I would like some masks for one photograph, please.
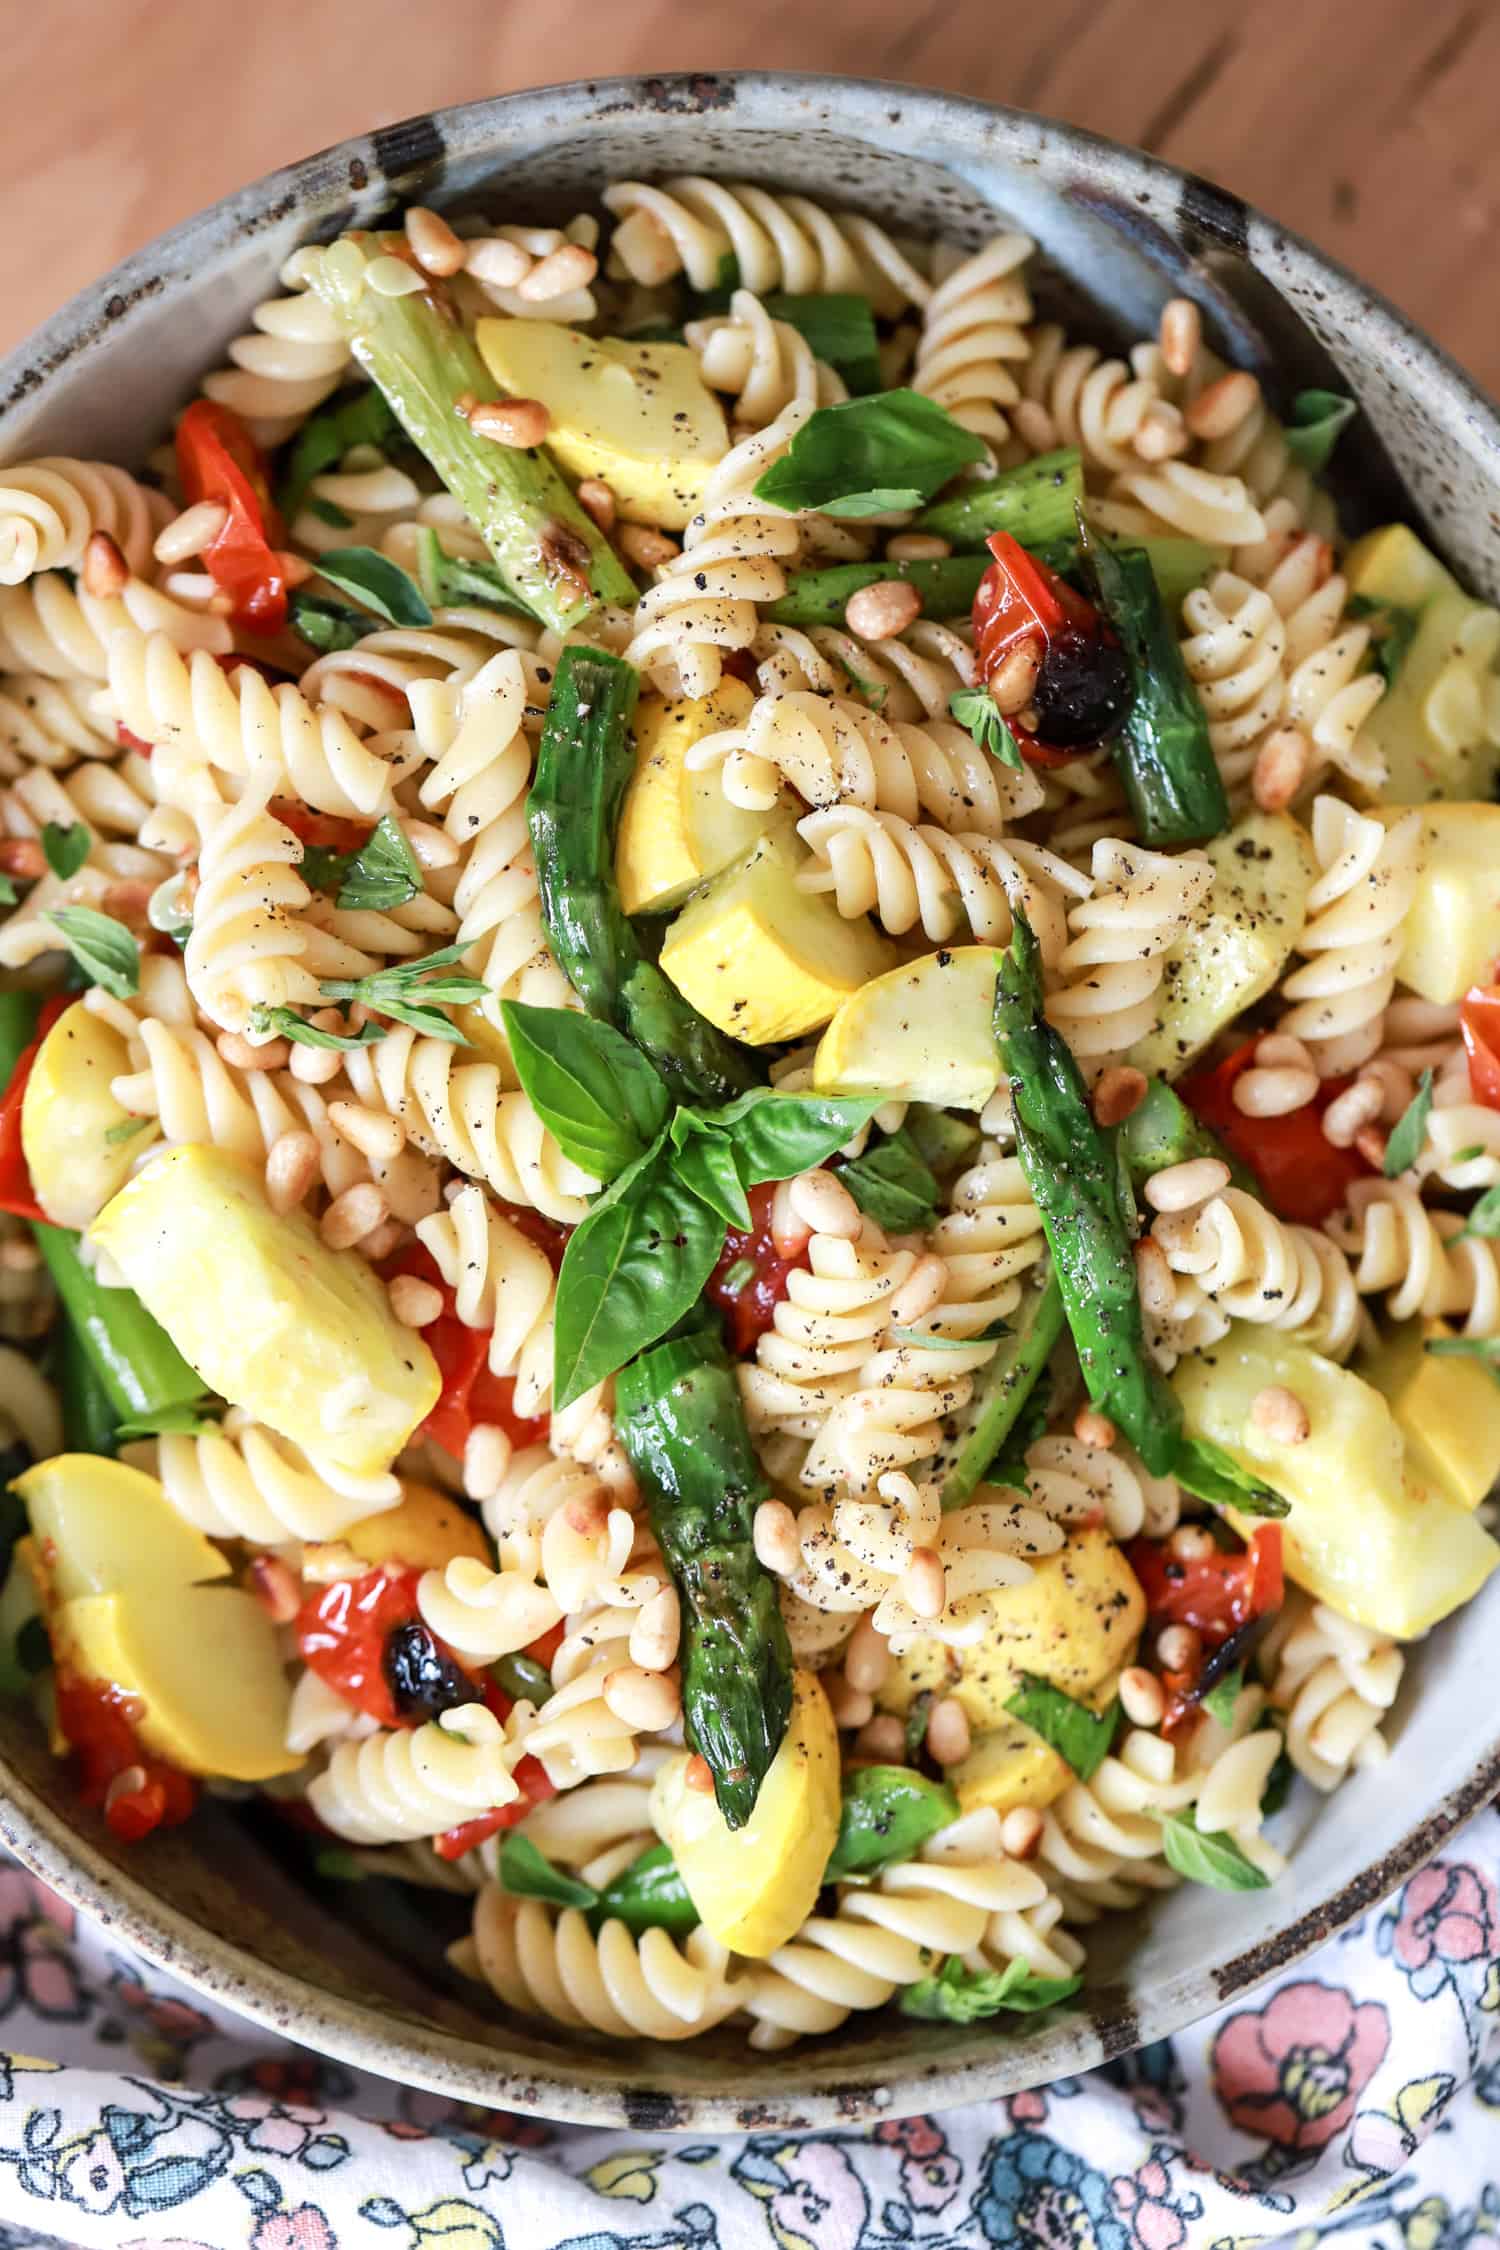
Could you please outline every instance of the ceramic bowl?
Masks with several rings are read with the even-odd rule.
[[[75,299],[0,367],[0,446],[8,460],[57,451],[140,459],[300,241],[330,237],[407,200],[567,215],[612,177],[704,172],[798,189],[919,233],[977,241],[1002,213],[1042,246],[1044,302],[1103,341],[1151,332],[1164,299],[1186,290],[1202,304],[1217,344],[1285,396],[1308,383],[1352,389],[1366,412],[1341,449],[1342,499],[1356,526],[1405,503],[1454,564],[1492,598],[1500,595],[1500,420],[1458,369],[1361,283],[1225,191],[1106,141],[1034,117],[898,85],[757,73],[589,82],[488,100],[355,138],[255,184],[182,225]],[[883,2014],[773,2057],[755,2054],[729,2032],[679,2046],[590,2044],[515,2020],[447,1970],[441,1946],[462,1924],[462,1904],[380,1882],[312,1890],[269,1816],[217,1803],[186,1829],[125,1851],[72,1802],[68,1778],[21,1713],[0,1716],[0,1835],[42,1878],[144,1955],[252,2018],[357,2066],[475,2102],[642,2130],[801,2127],[991,2097],[1078,2071],[1191,2023],[1315,1947],[1409,1876],[1500,1784],[1500,1714],[1492,1692],[1500,1580],[1412,1655],[1389,1764],[1286,1816],[1302,1832],[1288,1876],[1268,1891],[1230,1896],[1192,1886],[1092,1934],[1088,1989],[1056,2018],[944,2029]]]

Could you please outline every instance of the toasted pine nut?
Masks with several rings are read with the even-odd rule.
[[[1190,375],[1201,345],[1201,317],[1198,306],[1191,300],[1177,296],[1163,307],[1159,327],[1159,346],[1162,358],[1170,373],[1180,379]]]
[[[632,1663],[649,1672],[664,1671],[676,1661],[680,1638],[680,1603],[675,1587],[666,1585],[644,1603],[631,1630],[628,1646]]]
[[[393,1314],[402,1325],[419,1331],[438,1319],[442,1312],[444,1302],[441,1290],[431,1283],[415,1275],[403,1274],[393,1278],[388,1285],[388,1296]]]
[[[668,1672],[650,1672],[628,1665],[609,1673],[603,1684],[603,1699],[612,1713],[630,1727],[643,1732],[657,1732],[673,1723],[681,1711],[680,1689],[674,1676]]]
[[[1277,1117],[1290,1114],[1306,1106],[1317,1093],[1319,1082],[1316,1070],[1310,1067],[1262,1067],[1257,1063],[1237,1076],[1232,1091],[1234,1106],[1243,1115],[1260,1118]]]
[[[853,1241],[860,1233],[863,1222],[862,1214],[850,1193],[830,1171],[820,1168],[799,1174],[789,1185],[789,1201],[792,1213],[815,1233]]]
[[[1251,788],[1255,803],[1262,811],[1281,811],[1292,802],[1304,785],[1311,757],[1311,744],[1302,729],[1294,725],[1284,725],[1276,728],[1267,736],[1256,755],[1252,769]]]
[[[543,443],[551,426],[550,411],[543,402],[535,399],[508,399],[476,404],[468,418],[470,428],[476,435],[511,449],[531,449]]]
[[[362,1240],[360,1247],[362,1254],[372,1262],[379,1263],[391,1256],[401,1244],[406,1231],[402,1224],[393,1217],[388,1217]]]
[[[301,1203],[319,1174],[320,1154],[318,1142],[310,1130],[298,1130],[282,1133],[272,1145],[267,1156],[265,1174],[268,1198],[275,1212],[285,1214]]]
[[[223,1061],[235,1068],[245,1071],[273,1071],[285,1068],[290,1058],[290,1043],[284,1039],[274,1039],[257,1046],[238,1033],[221,1032],[215,1040],[216,1050]]]
[[[41,1253],[34,1242],[23,1238],[12,1238],[0,1242],[0,1270],[16,1273],[33,1273],[41,1266]]]
[[[969,1720],[963,1705],[950,1695],[935,1702],[929,1715],[926,1740],[928,1749],[936,1762],[944,1767],[959,1763],[968,1756],[971,1748],[971,1732]]]
[[[40,879],[47,871],[46,857],[41,842],[34,838],[12,838],[0,840],[0,872],[27,881]]]
[[[946,1579],[941,1559],[934,1547],[916,1547],[897,1584],[901,1595],[918,1617],[932,1619],[941,1615],[947,1600]]]
[[[1157,1212],[1173,1212],[1185,1210],[1220,1193],[1230,1184],[1231,1174],[1228,1166],[1218,1159],[1205,1157],[1188,1160],[1165,1168],[1146,1179],[1144,1191],[1146,1202]]]
[[[1277,1443],[1295,1445],[1306,1441],[1310,1434],[1310,1418],[1306,1406],[1296,1393],[1283,1385],[1269,1385],[1259,1391],[1252,1402],[1251,1418],[1256,1427]]]
[[[328,1104],[328,1117],[335,1130],[373,1163],[393,1163],[406,1145],[405,1127],[397,1117],[365,1107],[355,1102],[340,1100]]]
[[[1237,428],[1254,410],[1260,399],[1260,385],[1253,375],[1243,371],[1231,371],[1207,386],[1185,409],[1185,421],[1192,436],[1207,441],[1222,438]]]
[[[1379,1082],[1372,1078],[1360,1078],[1329,1104],[1322,1117],[1324,1137],[1334,1146],[1344,1148],[1352,1146],[1360,1130],[1374,1122],[1383,1109],[1383,1096]]]
[[[889,1302],[890,1321],[897,1326],[907,1325],[921,1318],[939,1304],[947,1286],[949,1271],[946,1261],[934,1252],[920,1257],[905,1281]]]
[[[1044,453],[1056,449],[1059,443],[1059,435],[1056,424],[1047,409],[1039,401],[1021,400],[1011,411],[1011,419],[1017,434],[1033,453]]]
[[[286,1562],[277,1556],[263,1554],[254,1558],[250,1567],[251,1589],[256,1599],[276,1624],[287,1624],[296,1616],[301,1604],[298,1580]]]
[[[182,510],[157,536],[152,549],[156,560],[167,566],[179,565],[200,554],[218,537],[228,519],[228,509],[218,502],[203,501]]]
[[[886,556],[888,560],[900,563],[939,560],[952,554],[951,542],[935,534],[911,531],[895,534],[886,543]]]
[[[1180,1624],[1173,1624],[1165,1628],[1157,1637],[1155,1652],[1164,1669],[1171,1672],[1186,1672],[1193,1669],[1201,1652],[1201,1636],[1195,1628]]]
[[[100,898],[100,908],[107,915],[140,929],[145,927],[148,907],[154,886],[142,880],[131,880],[110,883]]]
[[[1129,1065],[1115,1065],[1104,1069],[1095,1085],[1091,1105],[1095,1120],[1104,1128],[1115,1127],[1135,1112],[1146,1095],[1148,1082],[1144,1073]]]
[[[580,505],[603,533],[608,534],[613,528],[616,518],[616,502],[612,489],[605,481],[595,478],[583,478],[578,484],[575,495]]]
[[[425,271],[441,278],[448,278],[463,269],[467,247],[444,218],[424,206],[412,206],[405,215],[405,232],[414,257]]]
[[[1028,1861],[1034,1857],[1041,1843],[1045,1826],[1043,1813],[1033,1806],[1015,1806],[1003,1816],[1001,1824],[1001,1842],[1006,1855],[1015,1861]]]
[[[1202,1560],[1215,1551],[1215,1543],[1211,1533],[1201,1525],[1187,1523],[1179,1526],[1174,1530],[1168,1542],[1169,1551],[1174,1560],[1188,1562]]]
[[[465,1495],[472,1500],[483,1501],[499,1489],[508,1468],[513,1448],[507,1433],[498,1425],[475,1423],[465,1443],[462,1461],[462,1478]]]
[[[467,421],[478,403],[477,397],[472,391],[465,389],[456,396],[453,402],[453,411],[458,418]]]
[[[530,273],[533,263],[531,255],[522,247],[502,237],[484,237],[469,242],[465,249],[465,267],[477,280],[495,287],[513,288]]]
[[[294,1044],[288,1066],[292,1076],[302,1083],[314,1085],[326,1083],[341,1073],[343,1066],[342,1054],[336,1049],[327,1049],[304,1044]],[[325,1008],[312,1013],[307,1021],[315,1028],[343,1034],[347,1028],[345,1020],[335,1009]]]
[[[1161,1683],[1155,1674],[1143,1666],[1131,1666],[1122,1672],[1118,1684],[1118,1691],[1125,1715],[1132,1725],[1147,1728],[1159,1727],[1165,1712],[1165,1696]]]
[[[905,1756],[905,1730],[902,1720],[890,1714],[878,1714],[865,1723],[857,1735],[853,1747],[855,1752],[882,1763],[903,1763]]]
[[[1110,1418],[1092,1407],[1082,1407],[1075,1415],[1073,1426],[1074,1437],[1083,1445],[1100,1450],[1109,1450],[1116,1444],[1118,1436],[1116,1426]]]
[[[1161,1318],[1171,1314],[1175,1301],[1175,1285],[1167,1257],[1159,1244],[1148,1235],[1134,1243],[1134,1256],[1138,1288],[1144,1310]]]
[[[841,1729],[856,1730],[865,1726],[874,1715],[874,1707],[871,1694],[854,1689],[843,1674],[832,1670],[821,1675],[835,1723]]]
[[[320,1233],[325,1244],[332,1249],[351,1249],[381,1224],[388,1214],[384,1192],[374,1182],[358,1182],[333,1199],[324,1213],[320,1225]]]
[[[292,589],[307,582],[317,574],[315,566],[299,555],[289,550],[278,550],[276,556],[285,584]]]
[[[1017,715],[1028,705],[1035,690],[1041,667],[1041,654],[1031,639],[1019,642],[1006,654],[988,681],[988,692],[997,709],[1005,716]]]
[[[712,1772],[706,1759],[700,1754],[694,1754],[689,1760],[684,1777],[686,1786],[698,1793],[712,1794],[714,1787]]]
[[[791,1202],[791,1181],[783,1181],[776,1184],[771,1204],[770,1227],[772,1243],[779,1257],[785,1260],[793,1259],[805,1248],[814,1229],[798,1216]]]
[[[615,534],[617,546],[632,566],[642,571],[658,568],[676,558],[681,551],[678,543],[663,533],[644,525],[627,523],[619,526]]]
[[[801,1566],[801,1552],[794,1513],[784,1501],[769,1499],[758,1504],[753,1523],[753,1542],[756,1556],[767,1569],[780,1576],[790,1576]]]
[[[598,273],[598,260],[593,252],[575,244],[566,244],[538,261],[517,285],[517,293],[525,302],[541,302],[566,293],[588,287]]]
[[[845,1650],[844,1661],[845,1676],[853,1688],[871,1694],[878,1692],[887,1675],[891,1659],[888,1642],[866,1616],[860,1620]]]
[[[120,547],[110,534],[96,530],[89,538],[83,552],[80,574],[85,592],[98,598],[110,598],[120,595],[129,583],[130,571]]]
[[[563,1505],[563,1519],[571,1530],[580,1538],[597,1539],[607,1530],[609,1510],[602,1493],[596,1491],[569,1500]]]
[[[1383,1170],[1387,1151],[1387,1137],[1384,1131],[1373,1125],[1365,1125],[1354,1135],[1353,1146],[1372,1168],[1378,1171]]]
[[[880,640],[893,637],[907,629],[922,613],[922,597],[916,587],[900,579],[879,580],[857,590],[846,603],[845,621],[851,633],[868,640]]]

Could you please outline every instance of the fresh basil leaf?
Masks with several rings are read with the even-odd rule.
[[[921,506],[963,468],[985,458],[986,446],[931,400],[910,389],[897,389],[817,409],[795,434],[786,452],[765,471],[754,486],[754,496],[794,512],[814,510],[845,519]]]
[[[1232,1508],[1247,1516],[1280,1519],[1290,1514],[1290,1501],[1241,1467],[1226,1451],[1209,1441],[1183,1437],[1171,1471],[1189,1492],[1215,1506]]]
[[[201,1400],[172,1403],[117,1422],[116,1435],[119,1440],[133,1440],[165,1435],[220,1435],[220,1420],[206,1411],[206,1401]]]
[[[1293,402],[1291,418],[1283,433],[1288,450],[1301,467],[1315,474],[1325,468],[1342,430],[1358,411],[1355,401],[1340,394],[1322,389],[1309,389],[1298,393]]]
[[[1004,2012],[1037,2013],[1069,1999],[1082,1987],[1082,1976],[1047,1978],[1039,1976],[1020,1958],[1010,1961],[1003,1971],[969,1969],[957,1955],[949,1956],[940,1971],[905,1988],[899,2002],[901,2012],[920,2019],[967,2024]]]
[[[737,1167],[734,1149],[726,1136],[698,1131],[689,1135],[678,1148],[674,1167],[680,1180],[698,1198],[735,1230],[750,1230],[753,1218]]]
[[[821,1164],[854,1136],[881,1105],[881,1097],[831,1097],[808,1093],[789,1094],[758,1086],[718,1108],[680,1112],[686,1131],[701,1129],[726,1134],[733,1146],[740,1178],[746,1187],[790,1178]]]
[[[139,948],[135,937],[116,920],[88,907],[55,908],[43,916],[59,931],[65,946],[89,980],[117,998],[128,998],[139,990]]]
[[[396,564],[369,547],[350,547],[327,551],[317,558],[317,574],[395,626],[424,627],[432,623],[431,610],[416,582]]]
[[[418,536],[418,579],[424,596],[433,609],[473,604],[524,617],[533,614],[510,590],[495,564],[486,560],[447,555],[435,530],[427,526]]]
[[[540,1898],[559,1907],[590,1908],[598,1903],[599,1893],[590,1885],[556,1867],[530,1839],[511,1831],[501,1841],[498,1863],[500,1884],[505,1891],[516,1896]]]
[[[1467,1237],[1493,1238],[1500,1235],[1500,1182],[1480,1196],[1468,1213],[1464,1225],[1456,1239]]]
[[[793,327],[808,343],[816,358],[835,369],[853,397],[870,395],[881,390],[878,338],[870,300],[856,293],[825,293],[801,295],[775,293],[762,300],[768,315]]]
[[[393,814],[383,815],[365,844],[352,856],[344,873],[337,898],[340,910],[390,912],[406,904],[423,890],[422,872],[406,834]]]
[[[323,997],[342,1002],[357,1000],[374,1011],[416,1028],[421,1034],[457,1045],[465,1044],[464,1032],[440,1011],[445,1006],[471,1004],[483,999],[489,990],[483,980],[463,972],[445,976],[438,972],[461,960],[467,948],[457,944],[357,979],[329,979],[319,983]]]
[[[640,1158],[657,1139],[668,1120],[671,1101],[659,1074],[634,1044],[609,1025],[569,1010],[545,1008],[506,1000],[500,1009],[514,1065],[523,1089],[566,1157],[605,1184]]]
[[[348,529],[353,527],[354,518],[344,510],[332,502],[320,497],[310,497],[305,503],[307,510],[323,523],[334,529]]]
[[[554,1411],[565,1408],[662,1335],[696,1305],[724,1244],[725,1222],[678,1181],[673,1166],[674,1153],[665,1134],[607,1188],[569,1238],[558,1280],[555,1305]]]
[[[310,646],[323,653],[337,652],[354,646],[373,629],[370,615],[329,598],[311,594],[299,587],[291,592],[289,599],[289,620],[293,631]]]
[[[9,875],[0,873],[0,905],[11,905],[17,903],[18,895],[14,881]]]
[[[371,446],[383,452],[402,439],[400,425],[379,388],[371,383],[354,395],[326,406],[305,421],[290,449],[284,473],[276,494],[277,506],[288,526],[292,526],[314,478],[339,464],[346,453],[356,446]],[[321,514],[327,503],[313,502],[315,511]],[[338,510],[334,511],[346,525],[350,519]]]
[[[960,1807],[955,1791],[945,1783],[933,1781],[905,1766],[870,1766],[849,1773],[844,1782],[839,1833],[825,1872],[825,1882],[852,1876],[870,1876],[899,1861],[910,1859],[930,1837],[959,1817]]]
[[[1348,606],[1351,615],[1369,620],[1372,637],[1371,650],[1374,660],[1388,687],[1393,686],[1404,665],[1419,625],[1419,615],[1409,609],[1357,596],[1350,599]]]
[[[257,1005],[250,1010],[250,1030],[261,1038],[284,1037],[294,1044],[331,1050],[346,1051],[375,1044],[386,1036],[385,1026],[367,1022],[354,1033],[342,1034],[326,1030],[312,1024],[290,1007],[269,1007]]]
[[[124,1143],[149,1127],[152,1122],[151,1117],[130,1117],[119,1124],[106,1129],[103,1138],[107,1145],[116,1145]]]
[[[862,1210],[887,1232],[900,1233],[929,1228],[936,1219],[939,1194],[938,1180],[918,1155],[913,1141],[904,1128],[880,1141],[857,1159],[840,1166],[837,1175]]]
[[[81,823],[65,825],[47,821],[42,830],[41,839],[43,852],[52,875],[65,882],[80,870],[88,858],[92,842],[91,830]]]
[[[1198,1827],[1194,1808],[1190,1806],[1165,1818],[1162,1825],[1163,1852],[1169,1866],[1186,1879],[1223,1891],[1250,1891],[1269,1887],[1269,1877],[1248,1859],[1241,1848],[1227,1832],[1202,1832]]]
[[[1227,1729],[1233,1724],[1236,1703],[1244,1685],[1244,1668],[1237,1666],[1219,1680],[1200,1698],[1200,1707]]]
[[[699,1926],[699,1916],[668,1846],[658,1843],[645,1850],[604,1888],[589,1920],[596,1933],[608,1920],[620,1920],[637,1938],[652,1928],[664,1929],[676,1936],[686,1936]]]
[[[1500,1373],[1500,1337],[1494,1336],[1483,1337],[1456,1336],[1427,1339],[1423,1349],[1435,1356],[1474,1357],[1494,1365]]]
[[[1486,1153],[1484,1145],[1480,1143],[1468,1144],[1454,1153],[1449,1160],[1453,1165],[1465,1164],[1481,1157]]]
[[[1093,1711],[1040,1676],[1022,1672],[1020,1688],[1006,1702],[1005,1709],[1043,1738],[1084,1782],[1091,1779],[1110,1750],[1121,1717],[1121,1705],[1116,1697],[1102,1714]]]
[[[352,852],[335,850],[331,847],[307,845],[297,869],[303,880],[310,888],[335,896],[355,856]]]
[[[970,734],[976,744],[1005,765],[1021,770],[1023,762],[1019,746],[1008,723],[984,687],[957,690],[948,698],[951,717]]]
[[[1290,1795],[1294,1779],[1294,1769],[1283,1738],[1281,1747],[1268,1775],[1261,1797],[1259,1810],[1263,1820],[1269,1819],[1283,1809]],[[1271,1714],[1264,1713],[1255,1731],[1269,1730],[1280,1733]]]
[[[1433,1070],[1429,1068],[1423,1071],[1416,1094],[1390,1133],[1383,1162],[1383,1173],[1388,1178],[1396,1178],[1415,1164],[1422,1150],[1433,1099]]]

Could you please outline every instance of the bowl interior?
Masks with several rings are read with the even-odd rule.
[[[1189,288],[1232,356],[1267,373],[1278,397],[1313,383],[1354,390],[1367,410],[1341,457],[1342,499],[1356,524],[1406,504],[1481,587],[1500,595],[1500,436],[1492,409],[1387,306],[1226,194],[1086,135],[948,97],[850,81],[749,76],[612,82],[523,94],[412,122],[312,158],[191,221],[78,298],[0,369],[5,456],[71,452],[139,460],[299,242],[372,220],[400,197],[518,213],[571,213],[611,178],[699,171],[778,184],[877,215],[899,231],[977,241],[1001,213],[1040,242],[1045,309],[1103,340],[1149,333],[1165,298]],[[441,1946],[463,1926],[463,1902],[382,1883],[308,1887],[300,1842],[264,1812],[213,1803],[192,1826],[126,1851],[72,1802],[68,1779],[25,1716],[0,1707],[6,1793],[0,1835],[45,1878],[148,1955],[259,2019],[366,2068],[482,2102],[644,2128],[799,2125],[993,2095],[1069,2073],[1183,2025],[1316,1943],[1391,1887],[1500,1785],[1500,1737],[1488,1660],[1500,1613],[1498,1583],[1411,1656],[1390,1767],[1353,1780],[1327,1805],[1297,1799],[1281,1820],[1300,1845],[1287,1876],[1270,1891],[1229,1896],[1188,1886],[1155,1909],[1092,1933],[1088,1990],[1055,2020],[945,2029],[881,2015],[775,2057],[752,2054],[729,2032],[677,2047],[589,2043],[513,2021],[447,1969]]]

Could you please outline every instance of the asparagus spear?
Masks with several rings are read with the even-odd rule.
[[[154,1415],[170,1407],[186,1407],[204,1396],[205,1385],[132,1291],[126,1288],[102,1288],[80,1256],[76,1233],[35,1221],[31,1228],[60,1298],[64,1312],[118,1420]]]
[[[863,587],[891,579],[911,584],[922,596],[924,616],[949,619],[967,613],[990,560],[986,554],[958,555],[931,562],[874,561],[790,574],[785,595],[765,607],[764,615],[773,622],[802,626],[842,624],[849,599]]]
[[[1206,712],[1188,675],[1147,554],[1140,548],[1119,549],[1092,541],[1088,549],[1102,606],[1128,657],[1134,689],[1131,707],[1112,751],[1143,842],[1156,849],[1211,839],[1230,825],[1229,805],[1210,742]]]
[[[682,1604],[682,1687],[686,1738],[710,1765],[719,1808],[731,1829],[744,1826],[787,1729],[792,1701],[792,1664],[775,1582],[756,1559],[753,1541],[754,1510],[770,1493],[749,1439],[733,1366],[717,1337],[702,1332],[657,1345],[624,1368],[616,1378],[616,1425],[648,1504],[651,1522]]]
[[[1001,1339],[994,1356],[978,1381],[973,1399],[955,1434],[939,1454],[935,1472],[940,1481],[944,1511],[960,1507],[972,1494],[1005,1442],[1048,1363],[1064,1323],[1063,1303],[1056,1277],[1049,1269],[1028,1287],[1010,1321],[1010,1333]]]
[[[345,235],[327,250],[303,252],[300,268],[318,297],[337,317],[355,356],[379,388],[404,428],[479,529],[510,590],[542,621],[560,632],[579,624],[600,601],[633,604],[635,584],[542,449],[506,448],[475,433],[460,406],[494,400],[495,384],[476,346],[453,312],[441,284],[425,276],[421,290],[390,297],[368,283],[370,263],[404,248],[404,237]]]
[[[1039,457],[928,507],[915,520],[913,528],[944,537],[959,551],[982,550],[992,533],[1008,532],[1029,549],[1076,537],[1077,512],[1084,498],[1081,456],[1077,448],[1065,448]]]
[[[1153,1474],[1169,1474],[1178,1448],[1182,1412],[1147,1351],[1132,1248],[1134,1214],[1122,1173],[1115,1136],[1096,1124],[1080,1070],[1064,1040],[1044,1019],[1038,943],[1024,915],[1017,911],[1011,945],[999,954],[993,1023],[1002,1065],[1011,1083],[1018,1152],[1047,1236],[1064,1308],[1091,1399],[1125,1432]]]

